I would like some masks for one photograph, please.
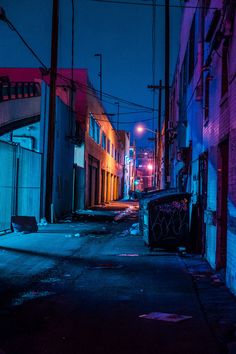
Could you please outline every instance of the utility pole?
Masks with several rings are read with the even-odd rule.
[[[169,77],[170,55],[170,18],[169,14],[170,10],[169,4],[169,0],[166,0],[165,3],[165,155],[164,159],[165,163],[164,165],[165,169],[165,187],[167,190],[170,186],[170,176],[169,155],[169,141],[168,137],[169,131],[168,132],[169,118]]]
[[[102,103],[102,75],[103,77],[102,68],[102,55],[101,53],[97,53],[93,56],[99,57],[100,63],[100,70],[98,74],[98,75],[100,79],[100,100]]]
[[[158,147],[157,164],[157,188],[160,189],[161,187],[161,117],[162,99],[162,80],[160,80],[159,83],[160,89],[159,87],[158,105],[158,144],[157,142]]]
[[[156,160],[157,162],[155,167],[157,171],[157,182],[156,184],[158,189],[160,189],[160,182],[161,176],[160,172],[161,168],[161,124],[161,118],[162,98],[162,90],[166,88],[162,84],[162,80],[160,80],[159,83],[159,85],[148,85],[147,87],[154,90],[158,89],[159,90],[158,101],[158,113],[157,132],[155,142]]]
[[[52,224],[54,220],[53,200],[52,197],[53,193],[54,155],[55,129],[56,98],[56,88],[57,70],[58,48],[58,32],[59,4],[59,0],[53,0],[52,19],[51,49],[51,57],[50,80],[50,94],[49,111],[48,134],[47,159],[46,182],[46,217]]]

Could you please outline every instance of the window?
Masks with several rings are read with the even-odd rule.
[[[226,42],[225,41],[223,45],[222,56],[222,76],[221,93],[222,98],[228,91],[228,43]]]
[[[106,149],[106,136],[104,132],[102,134],[102,147],[105,151]]]
[[[114,145],[112,143],[111,155],[114,159]]]
[[[90,120],[89,133],[90,137],[94,139],[94,141],[98,144],[100,144],[100,127],[96,121],[92,114],[90,114]]]
[[[107,151],[110,155],[110,141],[111,140],[107,139]]]

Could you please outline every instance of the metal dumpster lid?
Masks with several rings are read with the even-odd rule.
[[[148,205],[149,205],[156,202],[156,201],[160,201],[161,202],[162,200],[168,202],[172,200],[174,201],[174,199],[179,198],[177,199],[185,198],[189,200],[191,194],[186,192],[177,192],[173,193],[167,193],[159,195],[157,198],[149,200]]]
[[[165,193],[159,193],[159,194],[154,196],[151,198],[147,198],[144,203],[144,205],[148,205],[156,202],[157,201],[165,200],[165,198],[168,202],[170,199],[179,198],[185,198],[189,199],[191,195],[190,193],[184,192],[180,192],[172,191],[168,190],[170,191],[165,191]]]
[[[171,188],[167,190],[167,189],[158,190],[155,194],[148,195],[139,200],[143,205],[148,203],[149,202],[154,199],[155,201],[158,197],[159,198],[164,195],[170,194],[172,195],[174,193],[178,193],[176,189],[175,188]]]

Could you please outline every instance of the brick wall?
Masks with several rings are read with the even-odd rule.
[[[208,188],[208,209],[217,210],[217,148],[221,141],[228,137],[229,139],[229,159],[228,182],[228,195],[227,238],[226,283],[232,292],[236,294],[236,202],[236,110],[236,84],[235,80],[236,70],[235,60],[236,50],[236,39],[234,34],[230,41],[228,62],[229,68],[229,88],[227,93],[221,98],[222,62],[222,43],[217,52],[215,52],[212,57],[211,71],[212,79],[210,83],[210,92],[209,123],[203,127],[204,144],[209,153]],[[211,224],[207,224],[207,234],[206,255],[207,259],[214,269],[216,266],[216,243],[217,227]],[[236,29],[234,24],[234,33]]]
[[[206,42],[198,36],[198,55],[191,81],[187,80],[186,97],[185,96],[187,113],[186,147],[192,140],[192,154],[191,173],[189,177],[189,189],[192,193],[192,202],[196,203],[198,199],[198,161],[200,153],[208,151],[208,180],[207,207],[204,217],[206,224],[206,240],[205,255],[212,268],[217,268],[217,214],[218,202],[217,195],[219,167],[219,144],[227,138],[229,142],[228,196],[227,240],[226,281],[229,288],[236,294],[236,177],[236,59],[236,21],[232,22],[232,9],[227,8],[227,12],[222,12],[218,25],[218,29],[225,34],[218,48],[212,50],[212,42]],[[192,0],[187,3],[194,7],[190,9],[185,9],[183,13],[180,43],[180,48],[172,90],[178,98],[181,69],[188,44],[191,25],[194,15],[198,22],[198,27],[201,22],[199,15],[203,17],[205,32],[202,38],[205,38],[215,12],[210,8],[206,16],[198,10],[193,9],[198,2]],[[228,91],[222,97],[222,63],[223,45],[227,43],[228,36],[230,34],[228,52]],[[205,98],[205,85],[207,74],[209,78],[209,118],[205,120],[206,105]],[[217,7],[224,10],[223,0],[211,0],[211,7]],[[175,109],[173,121],[180,122],[179,111]],[[177,165],[173,163],[173,182],[178,171]],[[229,6],[232,1],[228,1],[226,6]],[[201,87],[203,94],[201,98]],[[224,160],[222,164],[224,169]],[[183,104],[182,100],[179,104]]]

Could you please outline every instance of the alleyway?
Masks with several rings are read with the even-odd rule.
[[[176,254],[163,251],[150,252],[139,236],[130,234],[133,224],[137,222],[137,210],[133,201],[128,212],[117,222],[108,217],[102,222],[100,213],[87,217],[81,215],[78,221],[65,220],[61,224],[42,226],[37,234],[19,235],[10,234],[0,238],[1,293],[0,344],[0,354],[126,354],[130,353],[141,354],[173,354],[180,353],[189,354],[226,353],[227,342],[234,342],[232,330],[236,313],[236,302],[222,283],[213,276],[206,263],[196,256],[181,257]],[[138,317],[152,312],[160,312],[191,316],[182,322],[169,322]],[[116,204],[106,211],[107,215],[122,206]],[[232,344],[229,353],[235,353]]]

